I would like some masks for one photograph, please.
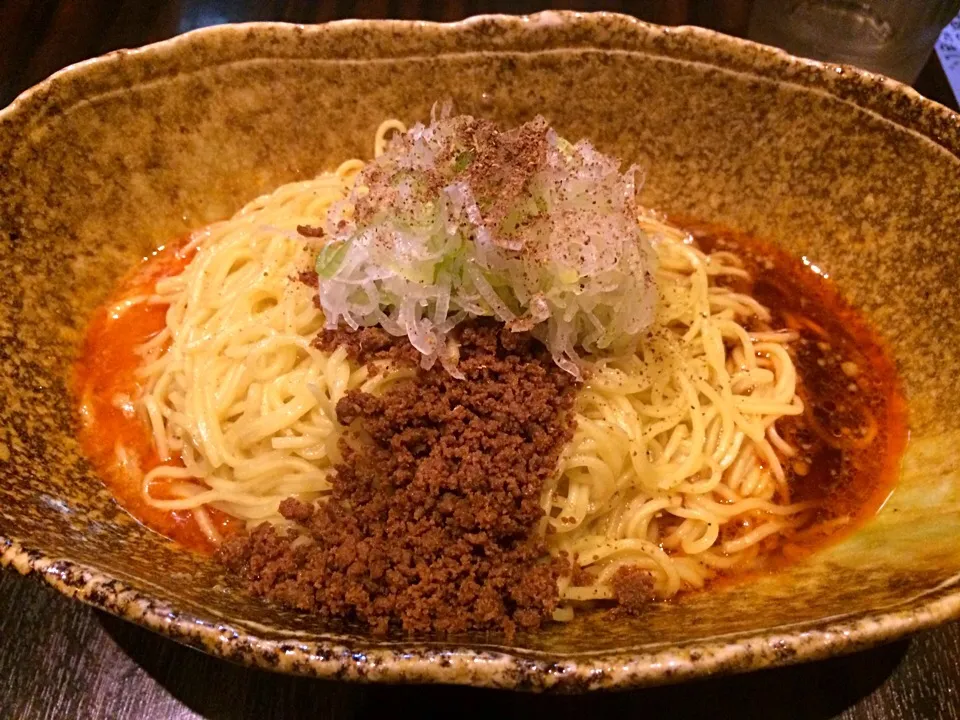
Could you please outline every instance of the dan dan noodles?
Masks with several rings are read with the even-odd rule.
[[[253,594],[334,620],[365,623],[375,631],[529,630],[599,605],[639,614],[650,603],[702,588],[714,577],[774,568],[846,529],[880,503],[905,430],[892,366],[867,325],[839,298],[819,268],[752,240],[685,219],[678,222],[637,202],[642,176],[584,141],[569,143],[539,118],[506,132],[484,120],[441,112],[427,125],[385,121],[375,135],[373,161],[347,160],[334,170],[256,198],[235,215],[156,252],[129,276],[92,320],[77,367],[76,382],[87,453],[122,504],[146,524],[197,550],[211,550]]]

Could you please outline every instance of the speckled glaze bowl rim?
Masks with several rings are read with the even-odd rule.
[[[920,594],[887,607],[749,634],[736,633],[673,646],[559,654],[522,650],[430,647],[413,640],[379,646],[374,640],[351,643],[270,640],[225,624],[214,624],[184,613],[95,568],[24,546],[15,539],[0,536],[0,564],[39,578],[66,595],[136,623],[192,647],[236,662],[272,670],[318,677],[381,682],[435,682],[518,689],[576,691],[662,684],[713,674],[736,672],[823,658],[868,647],[960,617],[960,575]],[[937,143],[951,154],[960,157],[960,116],[900,83],[859,69],[792,57],[782,51],[695,27],[661,27],[617,14],[550,11],[530,16],[485,15],[447,24],[413,21],[349,20],[313,26],[278,23],[252,23],[204,28],[134,50],[121,50],[67,67],[24,93],[0,113],[0,121],[43,105],[43,98],[58,89],[80,86],[89,74],[98,74],[101,81],[115,64],[143,58],[175,59],[200,36],[249,32],[266,34],[347,32],[358,27],[400,32],[463,35],[483,25],[514,30],[524,27],[538,32],[605,25],[635,33],[637,46],[627,50],[650,55],[667,55],[672,37],[693,42],[694,51],[680,59],[712,65],[810,89],[857,105]],[[505,51],[536,52],[570,48],[622,50],[622,45],[591,42],[532,50],[497,36],[474,34],[462,52]],[[401,45],[394,58],[413,56]]]

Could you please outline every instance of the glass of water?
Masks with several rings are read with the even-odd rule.
[[[854,65],[909,83],[916,79],[927,60],[940,32],[960,10],[960,0],[754,0],[748,34],[751,40],[784,48],[792,54],[830,62]]]

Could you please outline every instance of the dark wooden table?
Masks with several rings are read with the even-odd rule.
[[[878,649],[823,662],[665,688],[571,698],[527,696],[512,693],[447,687],[361,686],[286,677],[238,667],[178,645],[138,627],[63,598],[49,588],[7,572],[0,574],[0,720],[39,718],[187,718],[384,717],[405,709],[420,716],[567,717],[764,718],[960,718],[960,624],[954,624]],[[132,0],[124,3],[93,0],[0,0],[0,107],[21,91],[65,65],[118,48],[138,46],[206,25],[232,21],[275,20],[318,22],[343,17],[392,17],[450,20],[485,12],[530,12],[547,7],[621,11],[664,24],[692,23],[740,34],[744,33],[750,0],[673,0],[566,2],[471,0],[326,0]],[[933,57],[916,84],[917,90],[956,110],[956,104],[939,63]]]

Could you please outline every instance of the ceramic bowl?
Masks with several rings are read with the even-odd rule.
[[[321,26],[254,24],[205,29],[137,50],[119,52],[66,69],[19,98],[0,115],[0,562],[72,596],[195,647],[231,660],[284,672],[370,681],[428,681],[515,688],[576,690],[650,684],[817,658],[864,647],[960,616],[960,403],[954,395],[960,375],[960,253],[960,130],[957,116],[899,84],[868,73],[791,58],[781,52],[695,28],[660,28],[622,16],[547,13],[528,17],[482,17],[451,25],[405,22],[344,22]],[[334,626],[250,599],[210,559],[183,550],[139,525],[118,508],[78,450],[67,375],[88,315],[120,275],[153,248],[191,229],[227,216],[257,194],[335,166],[343,157],[370,156],[373,130],[383,118],[424,119],[435,99],[453,98],[458,109],[513,125],[542,112],[567,138],[588,137],[601,149],[646,168],[643,202],[754,234],[818,262],[887,339],[905,385],[911,434],[897,488],[880,513],[847,539],[782,572],[655,606],[641,618],[612,620],[605,614],[588,614],[505,643],[498,635],[375,639],[349,626]]]

